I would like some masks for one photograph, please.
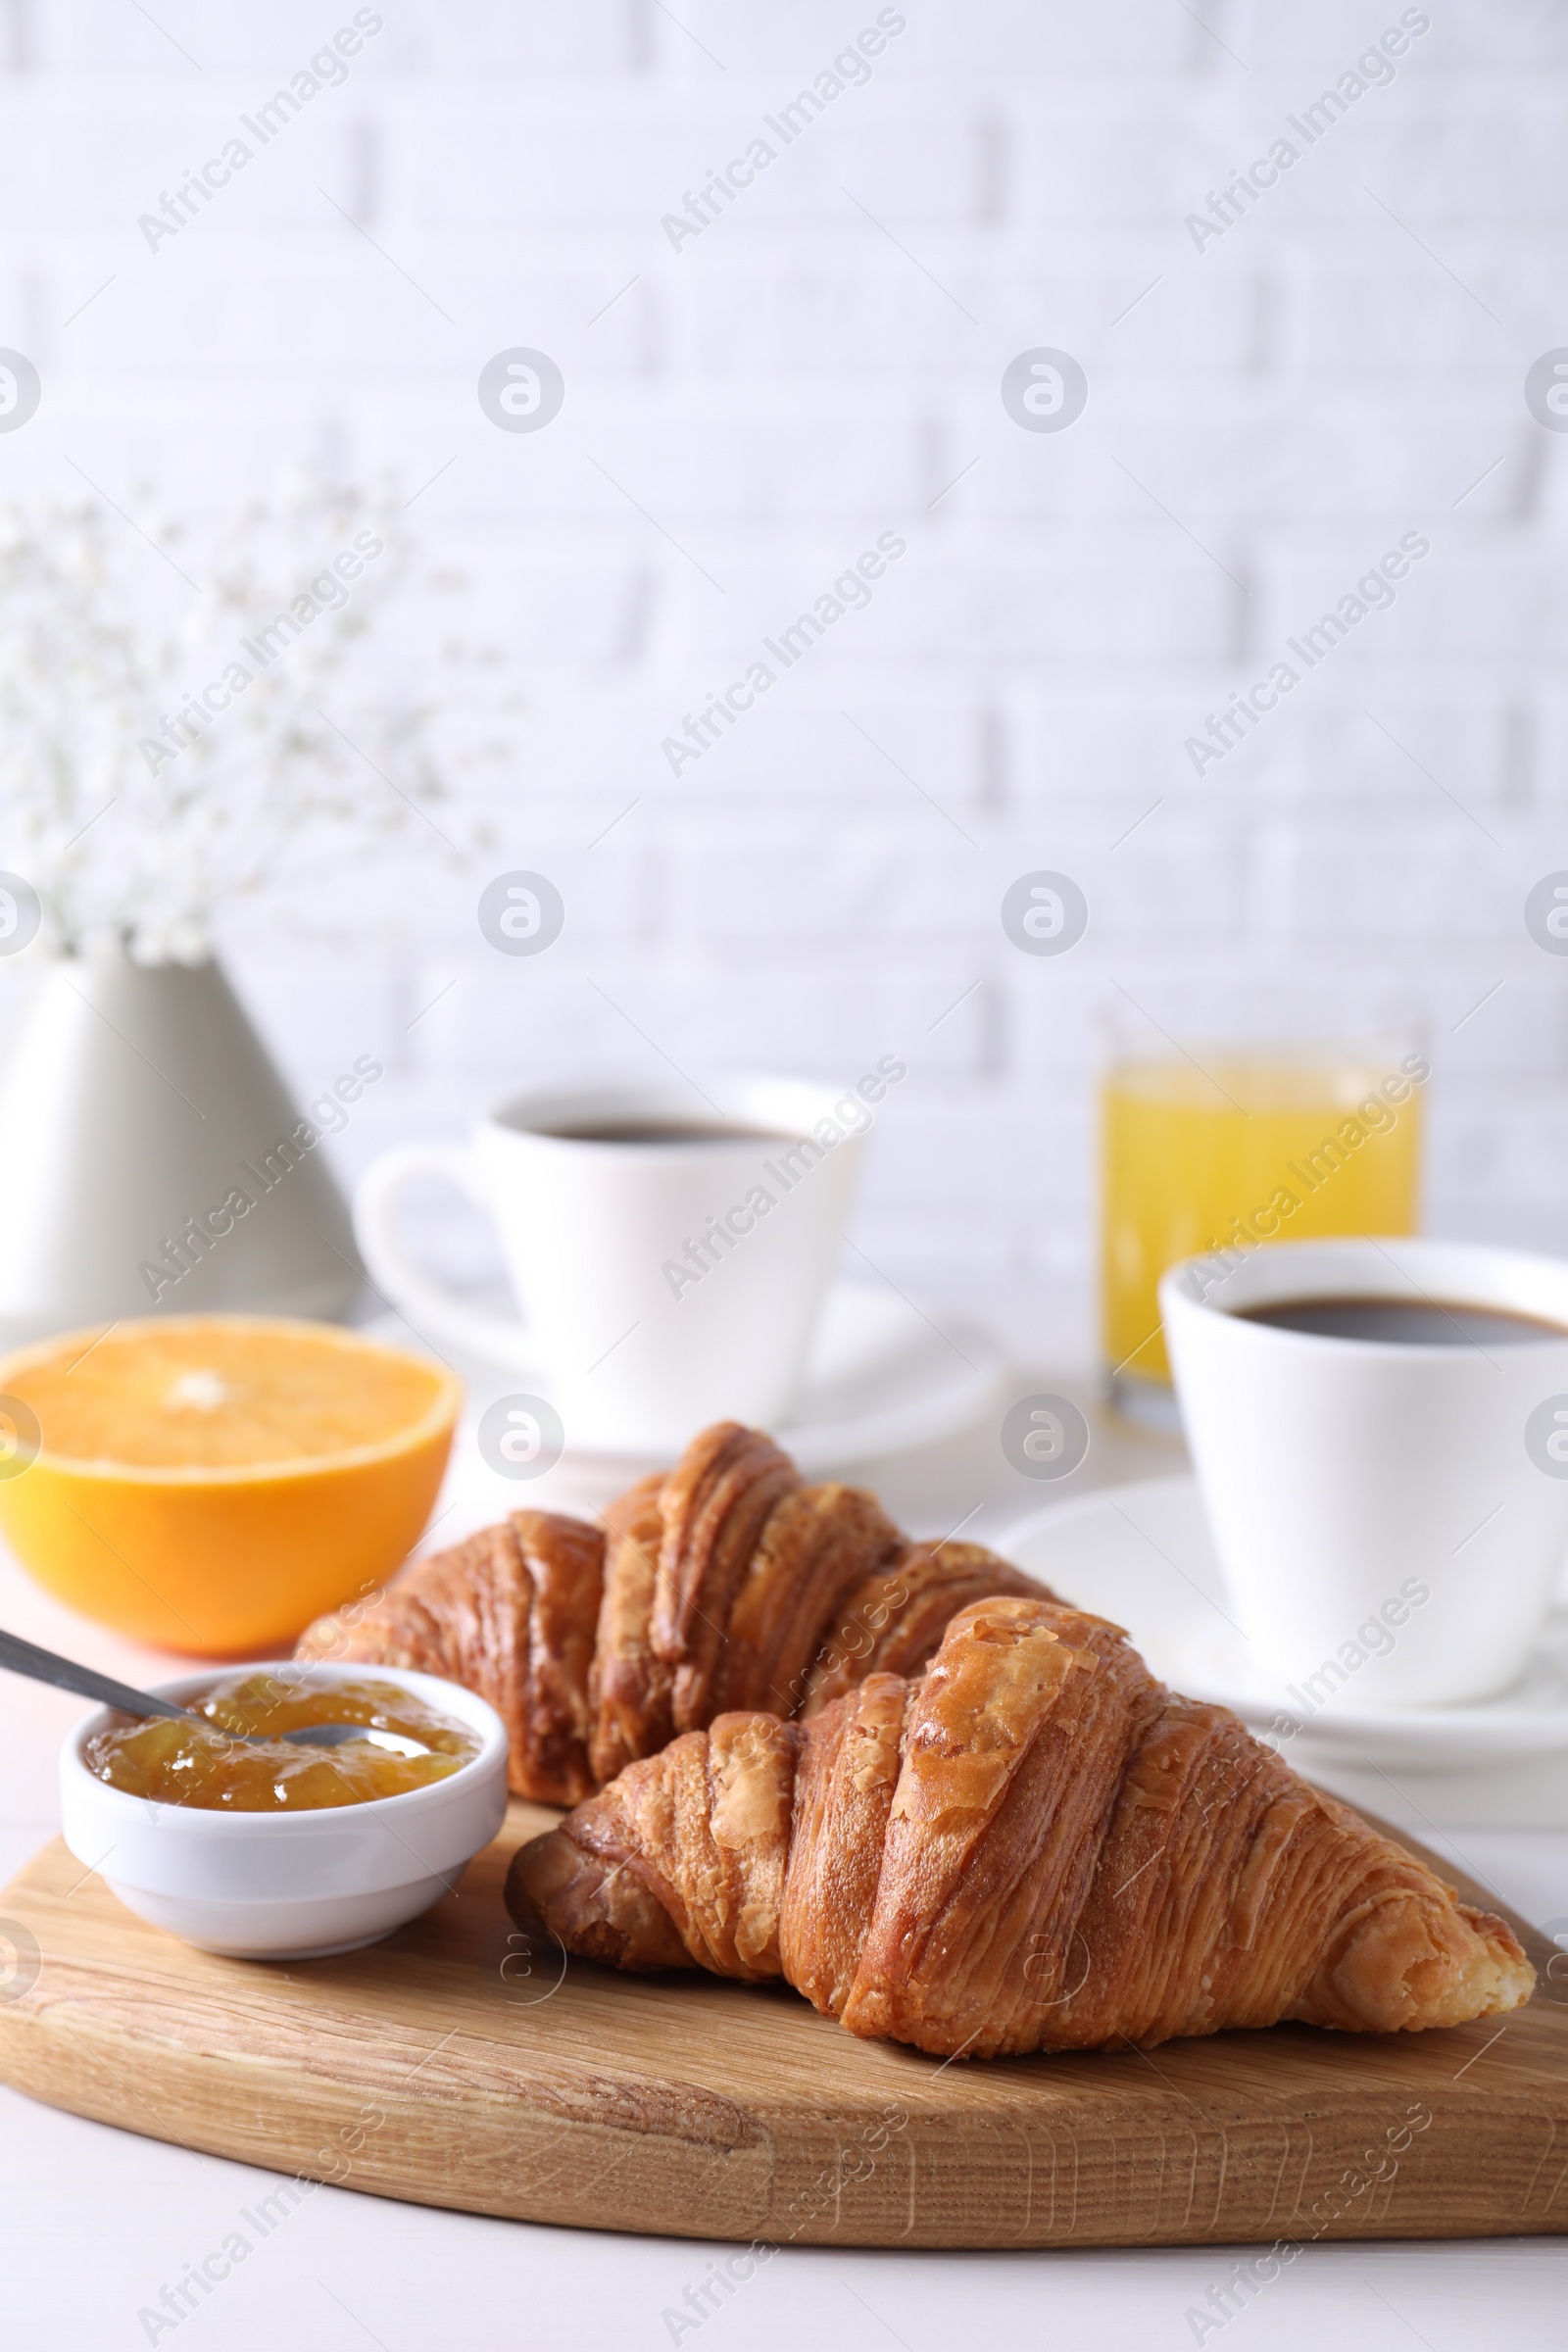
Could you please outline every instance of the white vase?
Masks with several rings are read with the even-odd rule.
[[[0,1345],[9,1348],[73,1327],[138,1315],[234,1309],[325,1318],[342,1316],[354,1296],[361,1271],[345,1203],[318,1147],[219,964],[141,966],[114,948],[84,958],[62,958],[43,972],[0,1070]]]

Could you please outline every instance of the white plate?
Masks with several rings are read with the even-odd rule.
[[[930,1316],[889,1287],[840,1280],[829,1290],[796,1412],[771,1432],[810,1479],[828,1477],[858,1463],[904,1453],[967,1430],[996,1408],[1008,1384],[1008,1363],[994,1337],[973,1323],[945,1314]],[[651,1470],[668,1466],[668,1455],[632,1449],[572,1447],[569,1441],[555,1479],[607,1499]],[[486,1363],[450,1357],[468,1388],[465,1434],[470,1447],[472,1422],[492,1399],[520,1386],[524,1375]],[[501,1479],[479,1464],[474,1476],[485,1482],[493,1513],[529,1502],[527,1485]],[[387,1314],[368,1327],[372,1335],[403,1346],[425,1346],[404,1319]],[[468,1473],[462,1480],[467,1501]]]
[[[1463,1707],[1400,1711],[1356,1709],[1345,1690],[1323,1709],[1307,1711],[1254,1663],[1249,1643],[1235,1623],[1195,1480],[1181,1475],[1100,1491],[1038,1512],[1001,1538],[997,1548],[1073,1602],[1123,1626],[1157,1676],[1187,1694],[1227,1704],[1259,1733],[1283,1717],[1299,1728],[1313,1749],[1357,1765],[1428,1768],[1568,1752],[1568,1615],[1553,1615],[1518,1685],[1495,1700]]]

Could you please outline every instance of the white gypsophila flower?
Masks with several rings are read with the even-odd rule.
[[[411,679],[405,646],[386,647],[388,613],[455,589],[451,578],[419,564],[393,488],[339,485],[293,466],[270,495],[237,512],[204,561],[172,518],[142,502],[134,530],[95,500],[0,508],[0,865],[24,874],[40,896],[45,947],[79,954],[97,937],[116,937],[142,962],[196,961],[209,952],[215,916],[233,902],[280,893],[295,870],[318,875],[324,862],[375,847],[423,807],[451,801],[465,772],[506,757],[505,704],[490,681],[494,653],[433,628],[418,631],[419,674]],[[449,811],[440,829],[462,851],[483,835]],[[147,538],[172,558],[166,568],[149,558]]]

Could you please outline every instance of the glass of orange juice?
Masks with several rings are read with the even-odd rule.
[[[1350,1235],[1409,1235],[1416,1226],[1423,1099],[1431,1067],[1407,1036],[1356,1047],[1197,1044],[1190,1051],[1156,1034],[1152,1043],[1120,1039],[1113,1047],[1101,1094],[1102,1293],[1103,1340],[1113,1401],[1132,1417],[1173,1430],[1178,1424],[1156,1299],[1157,1281],[1170,1264],[1193,1254],[1226,1249],[1248,1252],[1272,1241]]]

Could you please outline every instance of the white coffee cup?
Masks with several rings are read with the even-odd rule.
[[[723,1417],[775,1426],[790,1414],[844,1225],[875,1078],[843,1093],[780,1078],[710,1082],[704,1102],[687,1090],[626,1086],[520,1094],[479,1120],[468,1146],[417,1141],[385,1152],[363,1177],[354,1205],[356,1237],[372,1281],[431,1339],[515,1368],[539,1385],[562,1418],[567,1446],[678,1450],[703,1424]],[[522,1319],[510,1319],[454,1297],[412,1259],[395,1230],[395,1196],[413,1176],[445,1175],[494,1217]],[[664,1129],[664,1140],[612,1131]]]
[[[1517,1679],[1549,1610],[1568,1537],[1568,1264],[1505,1250],[1436,1241],[1348,1239],[1269,1245],[1241,1259],[1235,1251],[1185,1261],[1164,1275],[1158,1295],[1183,1422],[1221,1565],[1256,1664],[1292,1689],[1306,1711],[1456,1704],[1494,1696]],[[1250,1310],[1309,1299],[1361,1298],[1485,1308],[1563,1327],[1533,1339],[1440,1345],[1326,1336],[1247,1320]]]

